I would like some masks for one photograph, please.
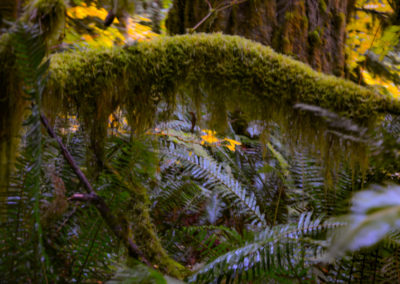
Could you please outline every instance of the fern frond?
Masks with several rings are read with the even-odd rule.
[[[159,208],[163,211],[167,212],[179,208],[183,211],[187,211],[198,212],[201,210],[200,204],[204,202],[210,196],[210,192],[206,189],[202,187],[191,181],[187,181],[179,179],[167,175],[164,177],[167,181],[163,181],[160,186],[163,189],[153,197]]]
[[[261,213],[255,197],[254,193],[250,193],[242,187],[240,183],[227,172],[223,169],[222,165],[210,159],[202,157],[190,152],[183,148],[179,147],[173,143],[170,143],[168,148],[164,150],[164,153],[178,159],[185,167],[185,172],[189,173],[194,178],[200,180],[206,180],[200,185],[211,190],[218,190],[222,197],[227,197],[242,209],[240,213],[248,214],[251,222],[257,226],[265,226],[266,224],[265,218]]]
[[[278,271],[286,271],[295,270],[296,267],[303,269],[308,265],[312,264],[314,258],[321,256],[324,248],[322,243],[306,238],[323,231],[330,230],[342,225],[337,222],[331,222],[327,221],[323,222],[319,219],[312,220],[311,213],[306,213],[301,215],[297,224],[285,225],[279,225],[270,229],[266,229],[258,234],[253,241],[244,246],[229,252],[219,257],[207,265],[190,278],[190,282],[203,283],[209,283],[218,280],[226,279],[229,283],[229,279],[246,280],[256,279],[260,276]]]
[[[383,278],[385,281],[385,283],[397,283],[400,278],[400,252],[398,248],[394,251],[393,255],[388,256],[382,259],[383,264],[380,271],[383,276]]]
[[[183,227],[179,229],[173,230],[174,234],[171,239],[171,243],[175,244],[176,248],[171,248],[172,251],[177,252],[177,249],[181,250],[185,250],[187,249],[185,245],[189,244],[193,245],[195,251],[199,253],[199,260],[210,261],[224,254],[245,244],[245,237],[241,236],[236,230],[223,226],[205,225],[203,226],[197,226]]]
[[[383,240],[384,244],[388,247],[391,248],[395,248],[400,247],[400,230],[395,228],[388,232],[388,233]]]
[[[32,263],[36,269],[37,273],[36,277],[47,279],[48,262],[43,241],[43,232],[40,217],[40,201],[42,197],[41,187],[42,183],[42,179],[41,170],[43,158],[42,153],[42,140],[40,116],[41,100],[42,94],[46,83],[45,76],[48,70],[49,62],[43,62],[45,57],[46,48],[42,39],[42,35],[36,26],[31,27],[25,24],[19,23],[15,27],[11,35],[15,50],[16,64],[20,78],[23,80],[23,88],[26,95],[31,104],[30,115],[26,122],[27,131],[25,139],[26,139],[28,160],[27,166],[29,169],[25,177],[24,188],[32,194],[31,199],[33,203],[33,216],[31,216],[33,223],[33,228],[32,242],[34,254],[36,261]]]

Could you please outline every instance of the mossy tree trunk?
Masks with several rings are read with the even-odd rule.
[[[219,12],[215,13],[196,29],[197,32],[209,32],[222,31],[222,33],[240,35],[273,47],[276,51],[291,55],[300,60],[309,64],[316,70],[342,77],[345,75],[345,59],[344,44],[346,36],[346,23],[350,13],[354,6],[354,0],[249,0],[241,4],[234,5]],[[182,34],[194,27],[209,13],[209,7],[206,0],[175,0],[167,20],[167,28],[171,34]],[[216,0],[209,0],[214,9],[218,4],[224,1]],[[225,1],[227,3],[232,1]]]
[[[8,21],[14,21],[17,17],[21,2],[18,0],[1,0],[0,3],[0,89],[0,207],[5,203],[5,194],[12,168],[12,162],[14,161],[16,149],[19,143],[18,134],[23,118],[24,109],[27,101],[23,97],[21,88],[20,79],[17,74],[16,59],[13,49],[13,44],[9,35],[4,33]],[[0,218],[5,218],[4,211]]]
[[[16,19],[17,17],[17,13],[19,4],[19,0],[3,0],[1,1],[0,2],[0,35],[2,32],[2,30],[5,26],[5,21],[11,21]]]

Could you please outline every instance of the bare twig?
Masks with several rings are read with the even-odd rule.
[[[206,16],[191,29],[191,32],[193,32],[207,20],[215,11],[216,10],[211,9],[213,10],[210,10]]]
[[[55,133],[45,116],[41,113],[41,121],[52,138],[56,140],[60,147],[63,155],[88,192],[87,194],[75,194],[68,200],[75,201],[79,201],[90,202],[95,206],[106,223],[118,239],[120,239],[126,246],[131,257],[138,259],[150,267],[152,267],[151,263],[146,258],[139,248],[128,235],[124,227],[112,213],[110,209],[102,198],[98,195],[89,182],[86,177],[75,162],[72,156],[59,137]]]
[[[191,30],[190,28],[190,32],[193,32],[199,27],[211,16],[215,13],[218,12],[220,12],[235,5],[237,5],[245,2],[249,0],[233,0],[228,4],[227,4],[224,6],[223,2],[219,3],[214,9],[209,1],[210,0],[205,0],[207,3],[209,7],[209,11],[207,15],[200,20]]]
[[[377,10],[365,8],[357,8],[356,6],[355,10],[358,11],[370,14],[375,15],[382,18],[387,19],[389,17],[389,13],[377,11]]]
[[[232,6],[241,4],[245,2],[247,2],[247,0],[235,0],[231,2],[231,3],[224,6],[220,7],[216,9],[216,12],[219,12],[228,8],[232,7]]]
[[[208,5],[210,10],[212,10],[212,6],[210,2],[208,1],[210,0],[204,0],[206,1]]]

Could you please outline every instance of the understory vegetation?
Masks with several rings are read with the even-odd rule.
[[[172,1],[98,1],[71,1],[69,8],[62,0],[22,1],[18,17],[9,16],[6,4],[0,7],[0,196],[0,283],[363,283],[397,283],[400,276],[400,202],[399,169],[400,101],[386,89],[359,84],[357,75],[351,74],[352,81],[318,72],[289,56],[278,53],[271,48],[244,38],[220,33],[153,37],[164,29],[163,16]],[[397,84],[399,47],[398,42],[370,69]],[[211,7],[203,22],[213,20],[215,10],[235,9],[242,3],[205,1]],[[382,23],[382,38],[392,40],[399,24],[393,15]],[[331,5],[321,0],[317,8],[326,12]],[[387,1],[394,13],[400,13],[399,4]],[[132,13],[134,5],[141,18],[129,18],[126,13]],[[84,22],[101,17],[96,26]],[[362,75],[363,57],[355,74]],[[82,34],[89,46],[75,39]],[[127,31],[125,44],[119,43],[124,37],[121,31]],[[109,38],[102,47],[100,37]]]

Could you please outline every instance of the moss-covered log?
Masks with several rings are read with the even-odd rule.
[[[346,38],[346,21],[354,6],[355,0],[290,0],[247,0],[242,3],[233,5],[218,12],[219,3],[228,1],[209,0],[215,12],[195,31],[202,32],[215,32],[219,31],[228,34],[239,35],[262,43],[270,46],[275,50],[292,56],[311,65],[314,69],[338,76],[343,76],[345,72],[345,63],[344,42]],[[197,25],[209,12],[207,1],[181,0],[174,0],[172,9],[170,10],[166,24],[167,28],[171,34],[183,34]]]
[[[182,88],[201,88],[209,94],[210,100],[204,102],[223,104],[224,109],[231,107],[235,108],[239,105],[244,109],[248,108],[255,114],[265,113],[265,109],[259,109],[259,106],[274,105],[274,110],[268,107],[269,112],[276,112],[276,107],[292,106],[297,103],[303,103],[318,106],[359,122],[375,117],[379,113],[400,113],[400,101],[388,96],[380,95],[372,89],[361,87],[349,81],[315,72],[307,65],[275,52],[271,49],[260,44],[235,36],[198,34],[200,35],[166,37],[128,47],[103,50],[93,50],[70,52],[55,55],[52,59],[50,81],[46,99],[48,106],[63,105],[67,111],[72,105],[77,107],[79,112],[86,122],[97,128],[100,121],[105,124],[108,116],[115,108],[122,107],[128,110],[131,125],[136,128],[149,126],[154,118],[155,106],[160,99],[169,102],[174,102],[176,93]],[[196,96],[197,92],[192,92],[191,96]]]

